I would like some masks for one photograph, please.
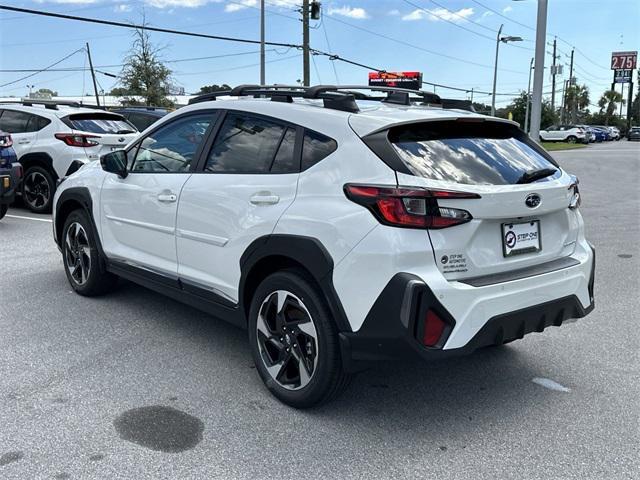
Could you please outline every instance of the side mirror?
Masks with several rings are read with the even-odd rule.
[[[127,154],[125,150],[117,150],[104,155],[100,159],[102,169],[107,172],[117,174],[121,178],[126,178],[128,174],[127,165]]]

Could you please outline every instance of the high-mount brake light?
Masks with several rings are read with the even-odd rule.
[[[91,147],[99,145],[99,142],[91,139],[100,138],[100,137],[96,135],[78,134],[56,133],[55,137],[70,146],[81,147]]]
[[[344,188],[345,194],[349,199],[369,209],[380,222],[386,225],[408,228],[436,229],[445,228],[469,222],[472,218],[471,214],[465,210],[448,207],[442,207],[438,205],[438,199],[476,199],[481,197],[475,193],[406,187],[394,187],[367,185],[348,184]]]

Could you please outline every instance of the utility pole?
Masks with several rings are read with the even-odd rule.
[[[303,35],[303,86],[310,86],[310,61],[309,54],[310,56],[309,43],[309,17],[310,9],[309,0],[303,0],[302,11]]]
[[[100,103],[99,96],[96,79],[91,57],[89,43],[87,42],[86,44],[87,54],[93,81],[95,97],[97,106],[100,107]]]
[[[539,142],[539,137],[542,107],[542,99],[544,64],[546,38],[547,8],[547,0],[538,0],[537,16],[536,37],[534,77],[533,93],[531,111],[531,123],[530,136],[534,141]]]
[[[566,113],[565,115],[566,99],[568,88],[567,86],[569,82],[569,80],[564,80],[563,83],[562,92],[562,96],[561,94],[562,99],[560,111],[560,123],[563,124],[565,123]]]
[[[574,51],[573,47],[571,53],[570,67],[569,84],[570,89],[574,84],[573,73]],[[573,104],[577,104],[577,99],[575,95],[572,100],[571,105],[568,105],[568,102],[565,102],[565,108],[569,108],[571,113],[571,122],[574,123],[576,122],[576,118],[574,118],[574,109]],[[577,90],[573,94],[577,94]]]
[[[631,121],[633,106],[632,108],[633,98],[633,73],[632,71],[631,81],[629,84],[629,88],[627,106],[627,131],[629,131],[631,127]],[[640,77],[635,80],[639,83],[640,83]]]
[[[260,73],[260,84],[264,86],[266,81],[265,78],[265,1],[261,0],[260,9]]]
[[[552,85],[551,108],[555,116],[555,102],[556,80],[556,47],[557,41],[554,36],[553,49],[553,61],[551,70],[552,80]]]
[[[528,133],[529,121],[529,114],[531,99],[531,73],[533,69],[534,58],[531,58],[530,65],[529,73],[528,86],[526,102],[526,107],[525,120],[524,129],[525,133]]]
[[[495,101],[496,93],[497,73],[498,59],[500,40],[502,30],[504,25],[502,23],[497,33],[496,44],[496,48],[494,69],[493,88],[492,92],[492,96],[491,115],[495,117]]]

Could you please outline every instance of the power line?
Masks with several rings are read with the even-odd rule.
[[[0,10],[6,10],[37,15],[85,22],[127,28],[132,28],[163,33],[219,40],[253,44],[259,44],[261,41],[234,37],[213,35],[170,29],[140,25],[83,17],[55,13],[9,6],[0,5]],[[311,48],[310,51],[312,54],[325,56],[334,61],[340,61],[352,65],[379,72],[385,72],[386,70],[377,68],[352,60],[334,54]],[[402,41],[378,34],[383,37],[406,45],[426,51],[430,53],[466,63],[484,67],[492,68],[491,66],[483,65],[430,51]],[[451,87],[446,85],[429,82],[423,82],[423,84],[457,91],[470,92],[470,89]],[[276,42],[265,42],[266,45],[290,48],[301,49],[301,45]],[[352,25],[350,26],[372,33],[371,31]],[[24,78],[35,75],[40,72],[36,72]],[[9,83],[10,84],[23,80],[20,79]],[[346,23],[334,18],[333,20]],[[496,94],[499,95],[512,95],[510,94]]]
[[[493,69],[494,66],[475,62],[457,57],[430,50],[408,42],[377,32],[368,29],[345,21],[334,17],[329,17],[332,21],[340,23],[365,32],[394,42],[406,46],[431,54],[459,62],[484,68]],[[509,69],[498,69],[501,71],[520,74],[527,74],[524,72],[511,70]]]
[[[475,35],[494,42],[496,41],[495,37],[486,35],[475,31],[461,25],[453,21],[448,19],[444,16],[418,5],[410,0],[402,0],[406,3],[429,15],[431,15],[456,27],[462,29]],[[471,23],[478,25],[480,25],[446,8],[433,0],[428,0],[439,6],[447,12]],[[508,44],[509,46],[526,50],[533,51],[531,48],[518,46],[519,45]],[[481,25],[483,27],[495,33],[491,28]]]
[[[86,48],[81,48],[67,55],[61,59],[46,67],[35,72],[25,76],[13,81],[0,85],[0,88],[17,83],[34,76],[47,70],[61,63],[72,56],[80,52],[84,52]]]

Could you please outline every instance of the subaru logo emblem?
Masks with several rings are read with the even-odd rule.
[[[533,209],[533,208],[537,208],[541,203],[541,198],[539,194],[533,193],[531,194],[530,194],[526,197],[525,202],[526,206]]]

